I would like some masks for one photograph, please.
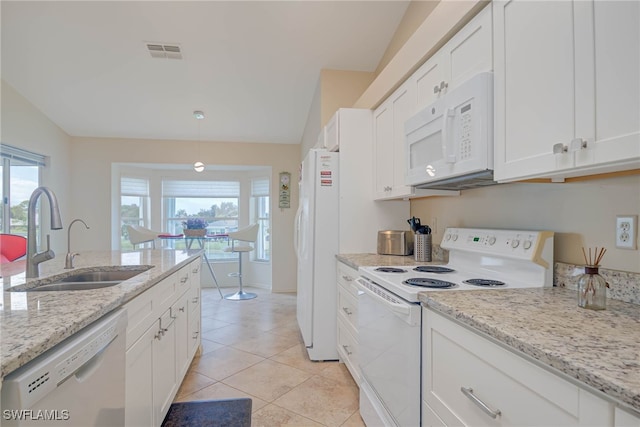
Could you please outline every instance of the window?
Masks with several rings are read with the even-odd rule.
[[[148,180],[143,178],[125,177],[121,177],[121,197],[120,210],[121,248],[124,250],[133,249],[133,245],[129,241],[126,229],[126,225],[138,225],[147,227],[149,220],[149,184]]]
[[[196,181],[165,179],[162,183],[163,206],[165,229],[168,233],[178,234],[183,232],[183,221],[189,218],[201,218],[208,222],[207,235],[225,234],[238,229],[238,203],[240,192],[240,183],[236,181]],[[235,254],[223,251],[228,245],[228,239],[222,237],[218,239],[211,239],[206,241],[207,256],[210,260],[221,259],[233,259]],[[182,240],[175,240],[174,244],[177,249],[183,248],[186,243]]]
[[[1,163],[0,168],[3,208],[0,217],[0,232],[27,236],[27,210],[30,197],[32,193],[39,185],[41,168],[45,166],[45,160],[44,156],[4,144],[0,144]],[[36,221],[38,229],[40,222]]]
[[[270,209],[269,182],[269,178],[261,178],[251,180],[251,223],[257,222],[260,226],[255,246],[255,251],[253,255],[255,261],[270,261]]]

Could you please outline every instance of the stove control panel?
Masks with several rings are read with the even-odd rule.
[[[539,261],[544,258],[550,258],[546,261],[553,263],[553,232],[543,231],[510,230],[488,229],[452,228],[447,228],[442,239],[441,247],[448,250],[471,252],[525,260]]]

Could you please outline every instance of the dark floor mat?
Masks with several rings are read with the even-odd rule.
[[[249,397],[239,399],[195,401],[187,402],[177,402],[172,404],[168,412],[162,425],[164,427],[185,427],[189,426],[216,427],[250,427],[251,423],[251,415],[252,401]]]

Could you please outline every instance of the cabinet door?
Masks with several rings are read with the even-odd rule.
[[[130,427],[149,426],[153,425],[153,400],[152,396],[153,372],[153,356],[152,347],[158,328],[156,319],[156,323],[149,327],[126,352],[125,418],[125,426]]]
[[[415,87],[417,109],[423,108],[432,103],[439,98],[445,89],[444,86],[447,74],[446,67],[443,61],[447,58],[443,53],[438,52],[423,64],[412,76],[410,80],[410,84]]]
[[[166,414],[177,390],[176,361],[176,329],[175,320],[171,316],[170,309],[161,316],[159,323],[159,329],[161,332],[157,339],[153,340],[153,399],[154,417],[156,425],[160,425]]]
[[[576,26],[576,104],[578,121],[576,135],[586,140],[588,146],[575,152],[577,166],[596,166],[605,163],[638,161],[640,157],[640,5],[640,3],[636,1],[597,1],[593,2],[577,2],[575,12],[580,14],[578,22],[586,24]]]
[[[201,291],[200,286],[193,286],[188,296],[189,318],[188,316],[189,326],[188,336],[189,344],[188,346],[189,350],[189,361],[197,351],[199,347],[201,339],[200,327],[201,323]]]
[[[443,70],[445,74],[445,87],[443,93],[457,87],[479,73],[493,70],[492,51],[492,6],[488,5],[466,25],[442,48],[441,61],[444,65]]]
[[[394,134],[393,127],[393,112],[392,105],[388,100],[375,110],[373,122],[374,130],[374,142],[375,162],[373,182],[375,183],[374,192],[376,198],[381,198],[388,197],[393,188],[394,165],[393,160],[393,138]]]
[[[178,379],[182,379],[188,368],[190,359],[189,356],[190,343],[189,334],[188,309],[188,292],[185,292],[174,304],[171,308],[171,314],[175,319],[176,341],[176,347],[175,351],[176,357],[176,371]]]
[[[391,99],[393,114],[393,167],[394,172],[393,185],[393,192],[400,194],[407,194],[411,192],[410,186],[405,186],[405,174],[407,170],[407,164],[405,142],[405,122],[415,111],[416,105],[415,92],[410,85],[403,85],[400,89],[393,94]]]
[[[640,427],[640,417],[632,414],[617,407],[615,409],[615,427]]]
[[[545,173],[573,166],[573,158],[570,152],[554,154],[554,144],[568,145],[575,135],[574,102],[574,25],[573,4],[568,1],[548,2],[512,1],[493,1],[494,22],[495,120],[495,179],[505,181]]]

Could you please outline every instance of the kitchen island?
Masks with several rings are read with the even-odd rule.
[[[142,250],[130,252],[108,251],[84,252],[76,258],[76,270],[96,267],[113,266],[151,266],[151,268],[115,286],[84,291],[24,292],[8,292],[8,288],[29,283],[35,279],[25,279],[25,260],[2,266],[3,296],[0,308],[0,380],[13,371],[79,331],[108,313],[116,309],[201,256],[202,250],[183,251],[162,249],[160,250]],[[64,269],[64,257],[58,257],[41,265],[40,279],[70,271]]]
[[[603,393],[614,402],[640,413],[640,306],[611,299],[607,300],[607,309],[601,312],[578,308],[576,291],[555,287],[510,290],[451,292],[423,292],[419,298],[424,306],[468,328],[547,369],[579,384],[584,384]]]

